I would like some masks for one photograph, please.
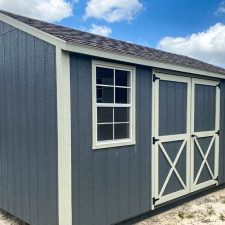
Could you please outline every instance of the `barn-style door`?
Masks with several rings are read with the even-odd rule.
[[[191,79],[170,75],[158,74],[154,76],[154,99],[153,97],[154,105],[154,123],[153,152],[152,156],[154,157],[152,170],[154,170],[153,177],[153,186],[154,192],[153,205],[157,205],[188,193],[190,189],[190,181],[189,183],[190,172],[189,168],[190,162],[190,111],[191,89]]]
[[[152,184],[153,193],[152,206],[158,205],[182,196],[191,192],[217,183],[218,170],[219,132],[219,93],[218,82],[212,81],[208,81],[177,76],[161,74],[157,73],[153,78],[153,132],[154,136],[152,142],[153,146],[152,151]]]
[[[199,79],[192,79],[192,99],[191,130],[191,160],[192,164],[191,166],[193,169],[191,175],[191,187],[192,191],[198,190],[214,184],[218,184],[218,168],[219,146],[219,123],[220,101],[220,93],[219,82],[203,80]]]

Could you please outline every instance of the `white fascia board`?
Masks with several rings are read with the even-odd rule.
[[[0,20],[6,23],[27,33],[32,35],[53,45],[66,51],[84,54],[107,59],[120,61],[123,62],[130,63],[147,66],[155,68],[159,68],[169,70],[200,75],[209,77],[213,77],[225,79],[225,75],[202,70],[189,67],[183,66],[162,62],[144,59],[139,57],[132,56],[124,54],[107,51],[99,49],[92,47],[85,46],[67,42],[63,40],[52,35],[35,28],[1,13],[0,14]]]
[[[65,46],[66,41],[63,40],[47,33],[38,29],[35,28],[17,20],[10,17],[4,14],[0,13],[0,21],[4,22],[16,28],[36,37],[53,45],[61,47],[62,48],[64,44]]]
[[[150,60],[145,59],[138,57],[123,54],[119,53],[115,53],[108,51],[103,50],[92,47],[89,47],[80,45],[76,45],[72,43],[71,44],[67,43],[65,48],[62,48],[66,51],[74,52],[103,58],[113,60],[129,63],[140,65],[149,66],[149,67],[158,68],[186,73],[189,73],[203,76],[220,78],[224,79],[225,75],[217,73],[202,70],[193,68],[191,67],[182,66],[168,63]]]

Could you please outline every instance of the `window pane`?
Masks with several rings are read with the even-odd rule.
[[[109,107],[105,108],[107,107],[99,107],[97,110],[97,119],[98,123],[114,122],[113,121],[113,109],[112,107],[108,108]]]
[[[117,70],[115,72],[115,85],[118,86],[130,86],[129,75],[130,72],[129,71]]]
[[[97,94],[96,92],[97,98],[97,103],[114,103],[114,88],[112,87],[97,87]],[[101,90],[101,97],[100,94],[100,88]]]
[[[117,122],[129,122],[129,113],[130,109],[128,108],[122,108],[118,107],[120,108],[114,108],[114,121]]]
[[[96,82],[97,84],[110,85],[114,85],[114,71],[113,69],[98,67],[96,69]]]
[[[108,140],[112,140],[113,138],[113,126],[112,124],[109,124],[105,125],[98,125],[98,129],[97,136],[98,134],[97,140],[99,141]]]
[[[129,89],[125,88],[116,88],[115,91],[116,91],[115,96],[115,102],[117,103],[126,104],[124,103],[129,103],[129,95],[130,89],[128,88]]]
[[[114,129],[115,129],[114,133],[115,131],[114,135],[115,139],[118,139],[129,138],[129,124],[115,124],[114,127],[115,125]]]

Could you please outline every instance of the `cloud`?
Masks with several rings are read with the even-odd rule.
[[[215,13],[217,15],[225,14],[225,0],[221,2],[218,8]]]
[[[213,26],[209,27],[206,31],[195,33],[189,36],[183,37],[165,37],[159,41],[157,48],[171,52],[185,55],[199,59],[216,65],[225,67],[225,24],[218,23]]]
[[[139,0],[89,0],[86,6],[84,19],[90,18],[101,19],[111,23],[113,22],[124,21],[130,21],[134,19],[134,17],[143,7]]]
[[[15,0],[0,0],[0,9],[8,11],[26,16],[50,22],[59,21],[67,17],[72,16],[73,6],[74,2],[70,2],[67,0]]]
[[[92,26],[88,31],[91,33],[104,36],[108,37],[112,32],[112,29],[106,26],[100,26],[93,24]]]

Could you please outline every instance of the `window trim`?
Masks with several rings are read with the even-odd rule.
[[[136,68],[133,66],[128,66],[126,65],[107,62],[102,61],[92,60],[92,149],[99,149],[124,146],[130,145],[134,145],[136,142],[136,127],[135,122],[136,114],[135,110],[136,98],[135,100],[136,93],[135,89],[136,77]],[[130,105],[130,122],[129,120],[130,126],[129,130],[130,132],[130,138],[114,140],[101,141],[97,141],[97,107],[96,86],[97,86],[96,81],[96,67],[98,66],[106,68],[123,70],[130,71],[131,84],[130,88],[131,92],[131,96],[130,103],[128,104],[124,104],[124,106]],[[114,103],[105,103],[108,105],[115,107]]]

